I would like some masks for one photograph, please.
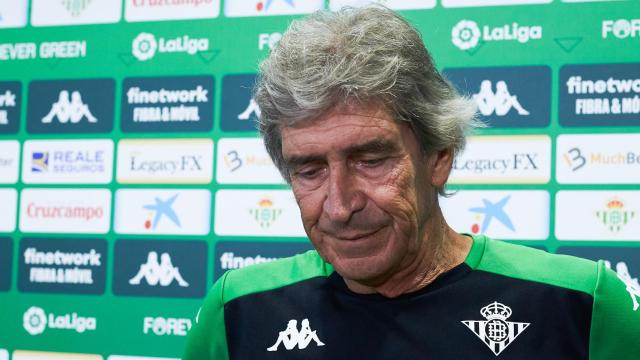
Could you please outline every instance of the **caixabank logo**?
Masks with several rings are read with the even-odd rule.
[[[20,243],[18,271],[18,287],[21,292],[80,294],[104,294],[107,260],[107,248],[106,241],[102,239],[71,239],[49,238],[23,238]]]
[[[260,109],[253,97],[253,89],[256,79],[256,74],[234,74],[223,77],[222,94],[221,125],[221,129],[226,132],[244,131],[256,131],[257,127],[257,121],[261,113]]]
[[[11,287],[12,270],[13,246],[12,239],[7,237],[0,237],[0,291],[3,292],[8,291]]]
[[[330,0],[330,10],[336,11],[346,6],[356,7],[357,6],[365,6],[371,4],[381,4],[391,9],[398,10],[427,9],[435,7],[436,1],[434,0],[359,0]]]
[[[97,321],[96,317],[83,315],[76,312],[58,313],[48,312],[40,306],[30,306],[24,313],[22,317],[22,322],[24,330],[31,336],[36,336],[48,331],[74,331],[80,334],[97,330]]]
[[[220,241],[216,243],[214,258],[215,259],[214,272],[214,280],[218,278],[228,270],[243,268],[244,267],[274,261],[281,258],[288,257],[303,253],[313,248],[309,242],[256,242]]]
[[[627,64],[568,65],[563,66],[560,70],[559,85],[560,92],[559,105],[559,121],[562,126],[640,126],[640,63],[629,63]]]
[[[29,85],[29,98],[27,120],[27,132],[32,133],[106,133],[111,131],[113,127],[114,109],[114,99],[115,83],[113,79],[81,79],[77,80],[34,80]]]
[[[205,63],[211,62],[218,53],[210,49],[210,42],[208,38],[200,37],[194,37],[187,34],[163,36],[157,36],[153,33],[141,32],[132,40],[131,49],[131,55],[140,62],[152,60],[159,55],[173,54],[176,55],[199,56]]]
[[[213,123],[214,77],[209,76],[187,76],[183,77],[168,77],[126,78],[123,83],[121,121],[121,129],[125,132],[205,132],[211,130]]]
[[[21,27],[26,25],[27,20],[28,0],[14,0],[0,3],[0,28],[4,28]]]
[[[455,86],[462,93],[467,95],[475,100],[482,120],[491,128],[526,128],[547,127],[550,121],[551,81],[551,72],[548,66],[527,66],[525,67],[456,68],[444,69],[444,74]]]
[[[19,129],[21,101],[21,83],[16,81],[7,81],[5,82],[0,82],[0,134],[13,134],[17,133]]]
[[[282,15],[306,14],[324,9],[324,0],[225,0],[224,7],[225,16],[230,17],[259,16]]]
[[[115,245],[114,260],[113,291],[115,295],[130,296],[176,297],[192,298],[204,296],[206,291],[206,271],[202,271],[207,268],[207,245],[204,241],[168,240],[161,241],[149,240],[117,240]]]

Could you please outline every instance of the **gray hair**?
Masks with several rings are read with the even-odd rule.
[[[404,19],[387,8],[376,6],[360,8],[345,8],[338,12],[317,12],[303,19],[294,21],[267,58],[260,65],[261,74],[256,85],[254,97],[261,110],[259,130],[264,139],[266,150],[285,179],[290,183],[290,174],[282,153],[281,127],[313,119],[337,107],[352,104],[369,104],[381,106],[395,119],[409,123],[424,153],[429,154],[451,148],[454,156],[465,148],[465,134],[479,123],[475,118],[476,106],[474,101],[459,95],[437,70],[418,32]],[[444,195],[444,188],[438,192]]]

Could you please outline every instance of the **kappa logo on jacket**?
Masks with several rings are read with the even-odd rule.
[[[520,335],[531,323],[510,322],[506,320],[511,316],[512,312],[511,308],[495,301],[494,302],[482,308],[480,312],[487,321],[467,320],[461,322],[465,325],[493,351],[496,356],[498,355]]]
[[[280,345],[283,344],[286,350],[293,350],[297,345],[298,349],[306,349],[311,342],[314,341],[318,347],[326,345],[318,338],[316,330],[311,330],[309,320],[305,318],[301,322],[301,328],[298,332],[297,325],[297,320],[293,319],[288,321],[287,327],[284,331],[280,331],[277,340],[271,347],[267,348],[267,351],[277,351]]]

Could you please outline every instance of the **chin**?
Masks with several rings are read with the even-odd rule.
[[[331,263],[334,268],[343,278],[361,283],[367,285],[374,285],[382,280],[385,274],[389,273],[390,264],[389,262],[389,258],[382,255],[374,255],[376,256],[352,258],[341,258],[337,259]]]

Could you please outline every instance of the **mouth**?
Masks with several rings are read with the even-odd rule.
[[[372,237],[381,231],[385,227],[383,227],[371,232],[347,232],[330,234],[330,236],[340,241],[355,241],[364,240],[368,238]]]

